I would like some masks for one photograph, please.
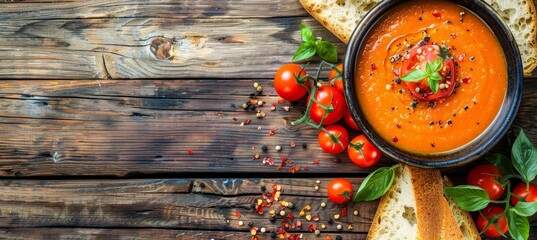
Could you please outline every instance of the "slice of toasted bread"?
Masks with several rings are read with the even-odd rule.
[[[537,15],[534,4],[532,0],[483,0],[488,3],[500,14],[511,30],[518,44],[522,57],[524,68],[524,74],[528,76],[537,66]],[[347,44],[353,31],[365,14],[381,0],[299,0],[305,9],[316,19],[343,42]]]
[[[443,194],[442,179],[439,171],[413,168],[402,164],[396,171],[396,177],[391,188],[388,191],[381,199],[367,238],[368,239],[441,239],[443,228],[450,229],[455,229],[452,227],[443,227],[444,214],[450,214],[450,211],[446,212],[442,206],[438,206],[444,199]]]
[[[454,217],[459,228],[464,236],[464,239],[469,240],[474,240],[481,239],[479,232],[476,227],[474,223],[472,218],[468,212],[460,208],[451,198],[446,195],[444,195],[446,199],[450,209]],[[443,182],[444,186],[453,186],[450,180],[444,175]]]

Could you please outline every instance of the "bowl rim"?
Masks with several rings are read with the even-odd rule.
[[[362,44],[371,30],[383,16],[395,6],[408,1],[404,0],[384,0],[371,9],[362,19],[353,32],[348,44],[343,66],[343,78],[346,101],[352,116],[365,136],[380,150],[386,155],[399,162],[420,168],[449,168],[464,165],[477,159],[486,153],[501,140],[513,122],[519,107],[522,93],[523,71],[521,56],[515,40],[510,30],[493,8],[480,0],[446,0],[455,3],[467,9],[482,20],[491,30],[500,44],[506,58],[508,78],[507,92],[503,104],[493,122],[475,139],[470,142],[469,146],[462,147],[463,151],[441,155],[422,155],[410,153],[396,148],[385,142],[373,129],[362,114],[358,105],[358,98],[354,91],[354,79],[356,62],[359,62],[359,52]],[[466,149],[475,145],[474,140],[482,140],[473,150]],[[485,134],[491,134],[488,138],[483,139]]]

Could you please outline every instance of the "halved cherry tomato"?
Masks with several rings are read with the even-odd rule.
[[[322,124],[324,126],[332,124],[336,122],[341,119],[347,110],[347,106],[346,102],[342,93],[338,91],[335,87],[328,86],[324,85],[316,91],[315,98],[320,104],[317,104],[317,102],[313,102],[310,109],[309,115],[312,120],[317,123],[320,123],[326,110],[322,107],[331,107],[332,111],[327,114]]]
[[[456,83],[456,75],[455,66],[452,59],[448,59],[443,62],[443,69],[438,72],[442,76],[442,80],[439,81],[439,84],[444,83],[448,87],[443,89],[438,89],[437,93],[433,92],[425,79],[417,82],[410,82],[402,81],[405,83],[412,95],[418,99],[426,101],[433,101],[445,98],[452,94]],[[409,58],[403,62],[400,72],[402,77],[411,71],[417,68],[425,70],[425,66],[427,62],[431,62],[440,58],[440,48],[436,45],[426,45],[422,46],[418,46],[410,50],[408,54]]]
[[[353,129],[358,130],[360,130],[359,126],[356,123],[353,118],[349,109],[348,108],[343,118],[346,125]]]
[[[353,139],[349,145],[348,150],[348,155],[352,162],[357,165],[361,167],[370,167],[376,164],[380,160],[382,153],[363,135],[359,135]]]
[[[481,210],[481,214],[477,217],[477,226],[480,232],[483,230],[490,221],[490,225],[486,229],[483,234],[488,237],[500,237],[508,231],[508,226],[507,221],[505,215],[501,215],[504,213],[504,209],[500,207],[496,206],[487,206],[485,209]],[[495,225],[496,224],[499,228],[499,230]],[[496,217],[500,215],[500,217]]]
[[[341,178],[336,178],[329,182],[328,187],[328,196],[331,201],[337,204],[343,204],[347,202],[351,199],[353,188],[352,184],[348,180]]]
[[[347,130],[343,127],[339,125],[333,125],[325,127],[325,130],[320,130],[318,137],[318,141],[320,146],[324,151],[328,153],[337,154],[343,152],[347,147],[349,143],[349,136]],[[332,135],[328,134],[329,131]]]
[[[329,73],[328,78],[330,82],[331,80],[332,85],[337,88],[340,92],[344,94],[344,87],[343,83],[342,74],[338,74],[338,73],[336,70],[332,69]],[[335,67],[340,71],[342,71],[342,64],[339,64]]]
[[[493,200],[499,199],[503,195],[504,191],[502,185],[498,181],[503,175],[498,168],[493,165],[489,164],[482,164],[472,169],[469,174],[467,178],[467,182],[468,184],[480,187],[487,191],[490,199]]]
[[[304,97],[308,93],[309,85],[309,79],[305,78],[303,83],[300,83],[297,78],[305,76],[307,74],[305,70],[302,69],[302,67],[296,64],[283,64],[278,70],[274,78],[274,87],[278,95],[282,98],[289,101],[296,101]]]
[[[530,182],[529,186],[529,190],[527,190],[526,185],[525,183],[520,183],[512,190],[512,194],[513,194],[510,200],[511,200],[512,205],[515,206],[519,201],[520,200],[518,196],[519,196],[527,202],[537,202],[537,185],[531,184]]]

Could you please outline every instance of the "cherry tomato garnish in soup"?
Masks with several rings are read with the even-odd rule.
[[[420,100],[429,101],[436,101],[447,97],[452,94],[456,83],[456,72],[454,63],[452,59],[445,59],[442,63],[442,67],[438,72],[441,78],[438,82],[438,89],[436,93],[432,90],[427,81],[426,78],[416,82],[404,81],[410,92],[413,96]],[[402,64],[400,75],[404,76],[416,69],[426,70],[426,65],[438,59],[443,59],[440,57],[441,53],[440,47],[436,45],[425,45],[421,46],[417,46],[409,51],[408,56]]]

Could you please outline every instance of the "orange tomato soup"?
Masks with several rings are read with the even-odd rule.
[[[453,3],[441,1],[414,1],[403,3],[386,14],[369,33],[360,51],[355,81],[360,108],[375,131],[387,142],[404,151],[421,154],[435,154],[455,150],[470,142],[484,132],[496,117],[506,94],[507,82],[507,67],[502,49],[494,34],[484,22],[467,9]],[[408,52],[414,47],[425,44],[433,44],[448,47],[451,58],[454,62],[456,72],[454,93],[443,99],[432,101],[417,101],[406,86],[400,79],[400,69]]]

